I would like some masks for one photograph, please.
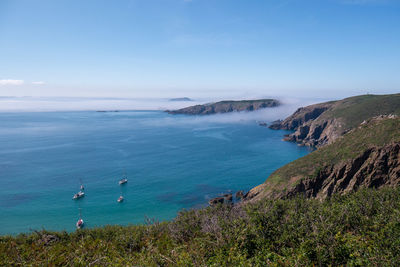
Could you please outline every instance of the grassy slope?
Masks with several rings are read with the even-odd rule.
[[[320,116],[317,121],[329,120],[333,118],[338,118],[344,123],[344,131],[358,126],[364,120],[375,116],[382,115],[395,114],[400,115],[400,94],[392,94],[390,95],[364,95],[347,98],[336,102],[334,105]]]
[[[277,103],[279,106],[279,101],[278,101],[274,99],[260,99],[256,100],[240,100],[236,101],[232,100],[228,100],[210,103],[205,104],[201,105],[195,105],[172,111],[170,112],[177,113],[185,113],[195,111],[200,109],[203,107],[212,107],[215,109],[222,108],[226,108],[230,106],[235,110],[246,110],[246,108],[250,105],[255,105],[264,103]]]
[[[292,179],[291,182],[297,182],[301,178],[313,176],[319,168],[325,165],[333,164],[354,158],[371,146],[380,146],[394,142],[400,142],[400,117],[395,119],[387,119],[371,122],[361,126],[346,134],[331,144],[323,147],[313,152],[306,156],[292,162],[275,171],[266,181],[267,188],[272,189],[276,185],[287,185],[292,177],[297,177],[297,179]]]
[[[112,226],[77,231],[73,233],[60,232],[56,233],[40,232],[14,237],[6,236],[0,237],[0,266],[16,266],[71,265],[154,266],[316,266],[338,265],[359,266],[398,266],[400,259],[400,189],[387,189],[377,190],[363,190],[344,196],[338,196],[322,201],[299,198],[274,201],[265,199],[261,201],[243,206],[234,206],[226,205],[183,212],[172,222],[140,226]],[[47,243],[43,241],[49,233],[55,237],[55,241]]]

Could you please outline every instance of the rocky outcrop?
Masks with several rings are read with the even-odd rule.
[[[284,140],[296,142],[302,145],[316,147],[320,147],[332,143],[339,137],[356,127],[363,121],[376,116],[394,114],[400,115],[400,94],[393,94],[391,95],[364,95],[352,97],[341,100],[311,105],[306,107],[299,108],[296,112],[284,120],[275,122],[268,128],[275,129],[291,130],[295,132],[285,136]]]
[[[343,134],[340,120],[336,119],[325,120],[323,119],[317,120],[323,113],[333,106],[335,102],[330,102],[326,103],[318,104],[300,108],[292,115],[282,121],[278,121],[269,126],[269,128],[273,129],[294,130],[296,132],[284,136],[283,140],[295,142],[301,145],[316,147],[322,146],[330,143]]]
[[[171,111],[167,110],[168,114],[175,114],[198,115],[207,115],[219,113],[223,113],[243,111],[252,111],[264,108],[272,107],[276,107],[280,105],[279,101],[274,99],[263,99],[259,100],[252,100],[230,101],[222,101],[214,103],[210,103],[202,105],[197,105]]]
[[[342,194],[354,191],[362,187],[373,188],[378,188],[384,186],[396,186],[400,185],[400,143],[394,143],[379,147],[372,147],[367,149],[356,158],[334,165],[327,165],[317,170],[315,175],[311,178],[303,178],[292,184],[288,183],[287,187],[283,190],[269,190],[266,183],[252,189],[246,196],[246,200],[255,200],[261,197],[265,197],[277,199],[281,199],[290,197],[301,194],[309,198],[323,199],[331,196],[334,194]],[[291,179],[296,181],[296,176]]]
[[[225,194],[223,195],[224,199],[224,202],[227,203],[232,203],[233,199],[233,197],[231,193],[227,193],[229,194]]]
[[[220,197],[216,197],[209,200],[209,204],[210,206],[214,206],[220,204],[229,204],[233,203],[233,197],[231,193],[227,193],[229,194],[225,194]]]
[[[376,147],[368,149],[358,157],[348,162],[332,166],[327,166],[319,171],[314,179],[305,179],[295,186],[293,190],[286,193],[287,196],[303,193],[308,197],[323,198],[329,197],[333,194],[338,193],[345,193],[355,191],[360,187],[377,188],[385,185],[396,186],[400,184],[400,143],[390,144],[380,148]]]
[[[241,190],[240,190],[236,192],[235,196],[237,200],[239,200],[243,199],[244,195],[244,192]]]
[[[218,204],[223,204],[224,202],[224,197],[218,197],[210,199],[208,203],[209,203],[210,206],[214,206]]]
[[[288,130],[295,130],[306,123],[316,119],[325,111],[332,106],[335,102],[327,102],[329,103],[324,103],[311,105],[306,107],[301,107],[294,113],[283,121],[276,121],[271,124],[268,128],[279,130],[277,129]]]
[[[338,119],[332,119],[330,120],[310,121],[298,127],[294,133],[284,136],[283,140],[288,141],[296,142],[300,145],[315,147],[320,147],[331,143],[344,134],[347,131],[343,129],[341,121]]]
[[[244,192],[241,190],[239,191],[237,191],[235,195],[235,199],[233,198],[233,194],[231,193],[224,194],[219,197],[217,197],[210,199],[208,203],[209,203],[210,206],[214,206],[220,204],[233,204],[234,202],[238,202],[242,200],[245,196]]]

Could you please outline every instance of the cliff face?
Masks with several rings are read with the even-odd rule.
[[[329,197],[333,194],[341,194],[355,191],[361,187],[372,188],[378,188],[384,186],[396,186],[400,185],[400,143],[395,143],[380,147],[374,147],[366,150],[358,157],[352,160],[335,165],[327,165],[317,171],[315,177],[302,179],[294,185],[288,187],[282,191],[269,191],[265,194],[260,194],[264,197],[273,198],[286,198],[301,194],[309,198],[314,198],[323,199]],[[252,189],[246,197],[248,199],[254,198],[267,188],[264,187]]]
[[[291,141],[303,145],[319,147],[332,142],[344,133],[340,118],[318,119],[323,113],[333,107],[336,102],[329,102],[327,103],[317,104],[299,108],[295,113],[284,120],[275,123],[270,126],[271,129],[295,130],[295,132],[284,137],[284,141]]]
[[[306,156],[290,163],[277,170],[267,179],[265,183],[254,188],[244,197],[248,202],[264,198],[278,199],[291,197],[300,194],[310,198],[324,199],[335,194],[342,194],[354,191],[362,187],[377,188],[384,186],[400,186],[400,118],[392,116],[378,116],[367,121],[340,137],[333,143],[318,149]]]
[[[321,147],[325,145],[330,144],[338,138],[358,125],[363,121],[375,116],[394,114],[400,115],[400,94],[384,95],[380,96],[374,95],[368,95],[353,97],[341,100],[312,105],[298,109],[295,113],[284,120],[276,122],[269,127],[272,129],[294,130],[295,132],[284,137],[284,141],[292,141],[303,145],[315,147]]]
[[[274,129],[295,130],[306,123],[316,119],[319,116],[325,111],[332,106],[334,102],[327,102],[329,103],[316,104],[305,107],[300,108],[290,116],[284,120],[273,123],[269,128]]]
[[[274,99],[263,99],[259,100],[253,100],[231,101],[223,101],[201,105],[197,105],[184,108],[178,110],[166,111],[170,114],[176,114],[197,115],[207,115],[219,113],[224,113],[242,111],[251,111],[269,107],[276,107],[280,105],[279,101]]]

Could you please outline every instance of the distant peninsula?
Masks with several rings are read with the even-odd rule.
[[[212,114],[233,112],[246,111],[252,111],[264,108],[271,107],[276,107],[280,105],[280,101],[273,99],[260,99],[258,100],[245,100],[235,101],[229,100],[217,102],[191,106],[184,108],[176,110],[166,110],[170,114],[175,114],[198,115],[208,115]]]
[[[316,104],[300,108],[294,113],[283,121],[276,121],[268,127],[272,129],[290,130],[294,132],[285,136],[284,140],[297,142],[297,144],[315,147],[321,147],[325,145],[333,143],[337,139],[349,131],[359,126],[364,121],[376,116],[383,115],[395,115],[400,116],[400,94],[393,94],[389,95],[363,95],[351,97],[341,100]]]
[[[193,99],[186,97],[183,97],[179,98],[172,98],[168,100],[171,101],[178,101],[176,102],[183,101],[195,101]]]

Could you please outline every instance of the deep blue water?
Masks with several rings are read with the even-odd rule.
[[[277,168],[308,153],[307,149],[281,140],[286,131],[276,131],[260,126],[253,120],[231,120],[227,117],[202,117],[173,116],[159,111],[134,111],[112,113],[86,112],[0,113],[0,234],[25,232],[43,229],[74,231],[80,206],[87,227],[116,224],[143,223],[146,216],[158,220],[172,219],[180,209],[204,206],[208,199],[228,191],[247,190],[261,183]],[[79,179],[83,179],[86,195],[82,200],[72,201],[72,195],[79,190]],[[117,183],[124,171],[130,180],[126,186],[120,187]],[[116,203],[122,189],[126,202]]]

